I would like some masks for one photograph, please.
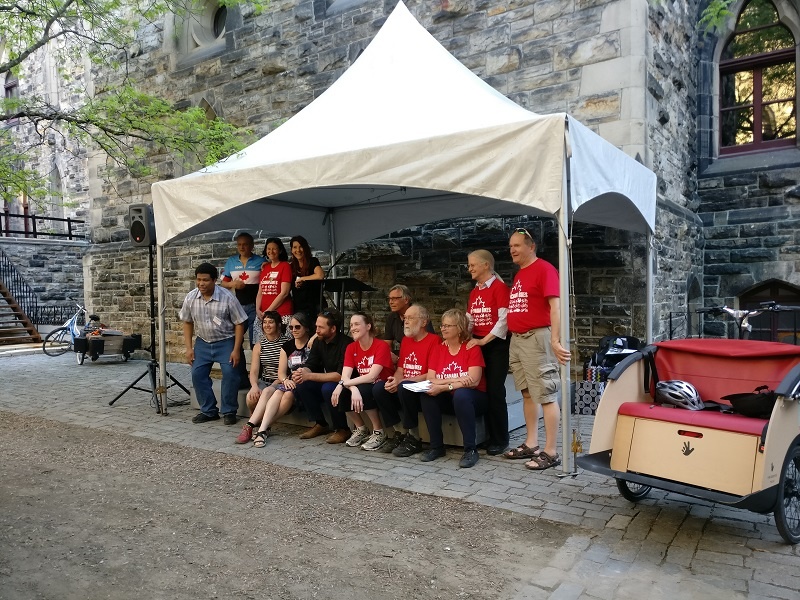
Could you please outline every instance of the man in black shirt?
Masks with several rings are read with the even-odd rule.
[[[293,372],[292,377],[297,386],[294,393],[304,406],[310,421],[315,421],[315,426],[300,435],[300,439],[310,439],[330,432],[322,409],[324,404],[331,407],[331,397],[341,378],[346,348],[353,340],[340,331],[341,318],[336,311],[326,310],[319,314],[316,321],[316,330],[317,338],[312,347],[305,366]],[[335,409],[331,408],[331,418],[334,431],[325,441],[332,444],[345,442],[352,433],[348,426],[345,414]]]
[[[391,312],[387,316],[385,324],[385,328],[382,338],[390,343],[392,350],[392,358],[396,363],[398,356],[399,346],[404,337],[404,316],[407,309],[413,303],[410,291],[408,287],[401,284],[397,284],[390,289],[387,298]],[[434,328],[429,320],[425,329],[430,333],[434,333]]]

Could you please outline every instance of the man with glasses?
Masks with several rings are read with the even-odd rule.
[[[386,319],[383,336],[383,339],[391,343],[393,355],[392,357],[396,362],[397,358],[396,353],[404,337],[404,329],[403,320],[407,310],[413,303],[409,287],[399,284],[391,287],[387,298],[391,312]],[[429,321],[426,326],[426,330],[430,333],[435,333],[432,325]]]
[[[558,362],[565,363],[570,359],[570,352],[563,347],[560,340],[560,310],[558,273],[553,265],[537,257],[537,243],[527,230],[519,228],[510,236],[509,245],[512,260],[519,267],[511,290],[507,316],[508,330],[512,334],[509,356],[516,389],[522,392],[527,434],[525,443],[503,454],[508,459],[528,459],[524,466],[533,470],[542,470],[559,465],[561,461],[557,451],[557,437],[560,419],[558,399],[560,386]],[[538,444],[538,421],[541,404],[545,430],[545,446],[541,450]]]
[[[324,404],[330,407],[332,394],[342,379],[342,371],[344,364],[346,347],[354,340],[341,332],[341,316],[334,310],[325,310],[318,314],[316,322],[316,339],[311,349],[305,366],[297,369],[292,374],[292,380],[297,384],[295,395],[302,403],[310,421],[316,422],[312,428],[300,435],[300,439],[311,439],[330,432],[322,408]],[[347,423],[345,412],[329,410],[334,431],[326,440],[329,444],[343,443],[349,439],[352,433]]]
[[[387,381],[377,381],[373,388],[373,396],[378,406],[385,427],[397,427],[401,420],[400,411],[402,411],[402,431],[397,433],[378,451],[386,453],[390,452],[399,457],[408,457],[422,451],[422,443],[419,432],[420,392],[413,392],[403,387],[403,382],[418,382],[427,379],[429,359],[433,351],[441,342],[440,337],[425,330],[429,322],[429,314],[426,308],[417,304],[408,307],[404,317],[404,337],[401,343],[396,372]]]

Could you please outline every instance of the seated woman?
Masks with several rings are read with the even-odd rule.
[[[239,443],[245,443],[249,441],[253,428],[259,424],[264,414],[264,406],[279,382],[277,381],[281,347],[289,339],[285,334],[280,314],[275,311],[268,311],[263,315],[262,326],[262,335],[258,343],[253,350],[250,372],[250,378],[251,388],[247,395],[246,402],[252,415],[235,441]]]
[[[386,341],[377,338],[374,324],[371,317],[362,312],[354,312],[350,319],[350,333],[354,341],[346,348],[341,380],[334,390],[331,399],[332,406],[343,412],[348,412],[356,427],[355,431],[345,443],[350,447],[361,446],[362,450],[377,451],[388,441],[388,435],[383,429],[378,408],[373,396],[373,384],[379,379],[384,381],[394,373],[390,347]],[[361,415],[362,410],[366,412],[374,428],[371,435]]]
[[[442,428],[442,412],[455,412],[463,438],[464,452],[459,464],[463,468],[470,468],[479,461],[476,446],[476,417],[484,414],[488,405],[485,379],[483,373],[485,364],[479,347],[468,348],[467,342],[470,338],[467,316],[462,309],[450,309],[442,315],[441,333],[444,341],[433,351],[429,360],[428,378],[431,382],[431,388],[419,398],[430,436],[430,449],[424,452],[421,459],[424,463],[445,456]]]
[[[307,316],[302,313],[295,313],[290,320],[289,330],[293,338],[285,342],[281,349],[278,370],[278,379],[281,383],[275,387],[271,395],[267,398],[261,423],[257,432],[253,438],[254,447],[264,447],[272,424],[279,418],[287,413],[293,408],[295,400],[294,390],[296,385],[292,378],[292,373],[297,369],[304,366],[310,352],[311,331]],[[252,425],[249,432],[246,430],[249,424],[245,426],[240,437],[249,439],[252,432]]]

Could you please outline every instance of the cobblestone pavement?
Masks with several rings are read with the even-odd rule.
[[[620,496],[612,479],[583,471],[575,477],[560,478],[556,469],[534,474],[517,462],[482,455],[477,467],[467,470],[458,469],[459,450],[449,449],[447,458],[430,463],[325,444],[323,438],[307,441],[298,440],[299,427],[278,425],[264,450],[233,444],[240,427],[226,427],[219,421],[195,426],[189,421],[196,412],[188,406],[188,397],[177,387],[170,388],[168,416],[157,415],[147,392],[130,390],[111,407],[108,402],[147,369],[147,361],[120,362],[109,356],[78,367],[72,353],[56,358],[28,352],[0,353],[0,410],[32,415],[95,429],[262,460],[285,466],[427,494],[451,497],[576,526],[574,534],[557,554],[544,558],[515,598],[621,598],[698,598],[765,597],[800,598],[800,549],[783,544],[770,517],[656,491],[648,499],[634,506]],[[188,388],[190,381],[187,364],[168,364],[168,371]],[[579,424],[587,451],[591,418],[582,417]],[[512,441],[520,441],[523,431],[513,432]]]

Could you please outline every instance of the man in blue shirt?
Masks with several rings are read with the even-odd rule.
[[[240,375],[238,369],[241,358],[245,324],[247,316],[241,305],[229,291],[215,285],[218,274],[216,267],[207,262],[196,267],[195,274],[197,287],[188,293],[183,303],[179,316],[183,324],[186,359],[191,366],[192,381],[201,412],[192,419],[195,424],[220,419],[210,374],[213,363],[219,363],[222,371],[221,394],[221,406],[225,425],[234,425],[237,420]],[[195,336],[194,346],[191,339]]]
[[[227,260],[223,269],[220,285],[234,293],[248,316],[247,328],[251,349],[254,344],[254,334],[253,327],[256,316],[256,310],[255,303],[258,290],[260,271],[266,259],[262,256],[253,255],[254,245],[254,238],[249,233],[241,232],[236,237],[236,242],[238,253]]]

